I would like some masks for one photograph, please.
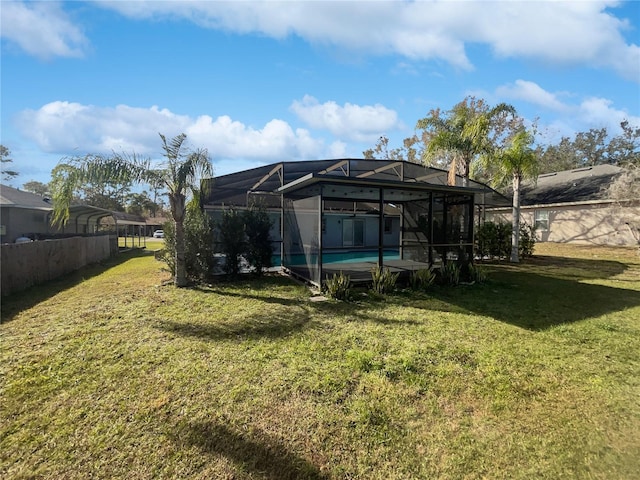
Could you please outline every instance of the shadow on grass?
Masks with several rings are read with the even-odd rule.
[[[257,339],[264,338],[273,339],[285,337],[293,333],[308,329],[312,324],[309,313],[305,308],[289,308],[275,312],[264,311],[244,318],[240,321],[210,323],[180,322],[169,320],[161,320],[156,324],[156,328],[172,334],[212,341]]]
[[[607,278],[625,273],[627,265],[612,261],[549,257],[518,265],[492,265],[490,279],[486,284],[451,288],[436,288],[431,293],[434,300],[427,303],[424,308],[446,311],[470,312],[532,330],[542,330],[558,325],[571,323],[634,307],[640,306],[640,291],[584,282]]]
[[[296,298],[287,298],[271,295],[259,295],[241,291],[235,291],[230,288],[223,288],[209,287],[195,286],[191,289],[207,294],[213,294],[257,300],[267,303],[276,304],[287,306],[291,306],[300,305],[300,299]],[[268,288],[271,286],[255,286],[253,290]],[[278,285],[282,287],[282,282]]]
[[[92,277],[97,276],[114,267],[122,264],[133,258],[145,256],[153,255],[153,252],[141,249],[137,249],[123,252],[100,263],[89,265],[54,280],[38,285],[33,286],[25,290],[13,293],[2,298],[2,307],[0,315],[0,323],[4,323],[11,320],[22,311],[30,308],[45,300],[73,287]]]
[[[281,443],[261,432],[242,433],[234,432],[226,426],[212,422],[188,424],[183,441],[200,448],[204,453],[223,456],[235,464],[242,471],[249,473],[252,478],[279,480],[321,480],[327,478],[312,464],[303,458],[288,451]]]
[[[375,323],[387,326],[406,325],[417,325],[423,323],[417,320],[397,319],[390,319],[377,316],[372,314],[373,311],[384,309],[390,303],[395,303],[399,301],[400,296],[394,295],[387,297],[377,298],[373,298],[366,296],[360,296],[354,301],[347,302],[341,301],[330,301],[315,302],[310,304],[311,308],[316,312],[325,315],[342,317],[346,321]]]

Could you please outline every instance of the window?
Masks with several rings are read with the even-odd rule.
[[[549,212],[544,210],[536,210],[534,214],[534,223],[536,230],[541,231],[548,231],[549,227]]]

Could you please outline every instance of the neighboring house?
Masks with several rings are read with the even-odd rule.
[[[104,227],[110,230],[124,231],[126,235],[145,234],[146,220],[141,217],[120,212],[114,212],[96,207],[84,205],[74,205],[70,207],[69,220],[63,228],[51,227],[51,218],[53,206],[50,200],[35,194],[0,184],[0,243],[14,243],[19,237],[28,237],[32,239],[41,239],[72,234],[91,234],[96,233]]]
[[[612,200],[607,189],[624,170],[611,164],[594,166],[539,175],[536,183],[528,183],[523,186],[521,196],[521,221],[536,226],[538,240],[551,242],[608,245],[637,245],[640,225],[640,199],[631,199],[624,201]],[[494,209],[487,213],[486,220],[511,222],[511,209]]]
[[[460,177],[455,187],[447,185],[447,171],[402,161],[348,159],[281,162],[223,176],[205,181],[203,207],[218,220],[226,207],[245,209],[252,201],[265,205],[272,220],[273,262],[292,274],[319,286],[327,275],[343,271],[355,278],[371,278],[370,269],[378,265],[403,273],[445,263],[450,260],[470,258],[473,250],[474,212],[477,206],[493,207],[508,205],[508,200],[485,185],[471,181],[468,187],[462,187]]]
[[[52,209],[50,200],[29,192],[22,191],[5,185],[0,185],[0,243],[13,243],[17,238],[32,234],[49,234],[55,232],[50,226],[50,216]]]

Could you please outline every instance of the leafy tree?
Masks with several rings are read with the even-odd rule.
[[[10,150],[5,146],[0,144],[0,160],[2,168],[2,177],[3,181],[9,181],[18,176],[19,172],[12,170],[5,170],[5,164],[13,163]]]
[[[415,147],[419,139],[414,134],[414,136],[404,139],[402,148],[389,149],[389,139],[385,136],[380,137],[374,148],[366,150],[362,153],[365,159],[403,160],[417,163],[418,153]]]
[[[519,262],[520,211],[520,188],[522,180],[526,178],[536,178],[538,174],[538,159],[536,153],[532,147],[534,140],[533,134],[523,128],[514,135],[507,147],[502,149],[495,154],[482,157],[482,162],[494,166],[496,174],[494,183],[501,184],[504,178],[511,178],[513,190],[513,211],[511,253],[510,262]]]
[[[540,159],[540,173],[546,173],[604,164],[613,164],[622,166],[629,165],[640,165],[640,127],[633,126],[626,120],[620,124],[623,133],[610,137],[606,128],[592,129],[586,132],[579,132],[572,138],[564,136],[557,144],[550,144],[536,148]]]
[[[548,173],[576,168],[579,162],[577,153],[573,145],[573,141],[568,137],[562,137],[559,143],[554,145],[538,146],[537,151],[538,158],[540,159],[540,173]]]
[[[608,132],[605,127],[600,129],[591,129],[587,132],[579,132],[575,137],[573,143],[578,161],[578,167],[594,166],[599,164],[610,163],[608,156],[607,141]]]
[[[39,195],[43,197],[50,195],[50,189],[48,184],[32,180],[23,184],[23,190]]]
[[[164,186],[167,190],[175,231],[175,261],[174,282],[177,287],[187,286],[185,256],[184,221],[186,206],[186,198],[189,193],[198,189],[198,178],[212,175],[212,166],[206,150],[189,151],[185,147],[186,134],[180,134],[169,141],[160,133],[165,160],[159,166],[152,166],[150,160],[141,158],[136,155],[114,155],[110,157],[95,155],[71,158],[57,165],[52,172],[52,180],[51,185],[54,203],[53,224],[65,224],[69,218],[69,208],[75,190],[87,182],[95,183],[112,182],[117,184],[132,183],[153,183]]]
[[[616,164],[623,166],[631,166],[640,167],[640,126],[633,126],[626,120],[621,122],[622,133],[610,140],[608,147],[609,157],[613,159]]]
[[[81,203],[109,210],[122,212],[126,210],[125,205],[126,199],[129,194],[133,182],[125,180],[117,181],[107,179],[102,181],[86,181],[77,188],[78,201]]]
[[[263,205],[252,204],[244,213],[245,231],[247,243],[246,246],[246,259],[258,275],[262,275],[264,268],[271,267],[271,259],[273,252],[271,243],[270,232],[272,226],[272,222],[266,210]]]
[[[213,275],[216,264],[214,222],[200,206],[200,192],[195,192],[193,198],[187,203],[184,221],[185,249],[185,266],[187,278],[196,281],[209,279]],[[175,271],[175,228],[173,222],[167,222],[164,226],[165,252],[164,259],[171,271]]]
[[[125,199],[125,207],[127,212],[130,213],[142,216],[155,216],[156,212],[161,208],[149,197],[149,195],[145,190],[140,193],[129,193]]]
[[[223,211],[221,219],[217,226],[219,233],[219,239],[222,252],[225,254],[226,260],[224,268],[226,273],[233,276],[238,275],[240,271],[240,263],[241,257],[245,252],[245,246],[246,242],[245,233],[245,225],[243,215],[234,208],[230,208]]]
[[[418,120],[416,128],[424,130],[423,135],[425,146],[422,161],[427,164],[432,164],[435,158],[451,156],[450,171],[450,183],[452,183],[459,167],[463,180],[463,186],[468,186],[471,163],[482,155],[488,154],[498,146],[522,121],[517,115],[513,106],[503,103],[491,108],[484,100],[478,100],[473,97],[468,97],[456,105],[449,111],[443,113],[439,109],[431,111],[427,117]]]

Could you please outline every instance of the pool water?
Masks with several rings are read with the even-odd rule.
[[[356,251],[343,251],[324,253],[322,257],[323,264],[340,264],[358,262],[371,262],[376,263],[378,260],[378,250],[358,250]],[[317,260],[317,255],[313,254],[306,258],[304,254],[295,254],[290,257],[291,260],[290,265],[303,265],[308,261],[315,264]],[[398,250],[383,250],[384,260],[399,260],[400,256]],[[274,255],[272,258],[272,264],[275,266],[281,265],[281,255]]]

